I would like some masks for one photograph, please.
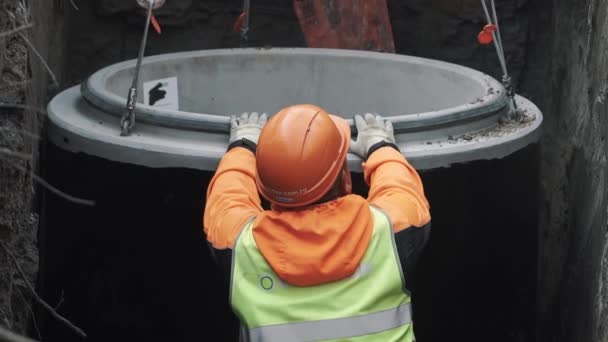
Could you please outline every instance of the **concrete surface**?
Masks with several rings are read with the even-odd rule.
[[[393,122],[397,139],[404,154],[420,169],[444,167],[454,163],[503,157],[537,140],[543,114],[524,98],[519,99],[528,116],[526,122],[506,129],[498,124],[499,118],[507,111],[507,97],[501,84],[485,74],[459,65],[415,57],[383,53],[324,49],[218,49],[153,56],[142,62],[140,85],[155,80],[177,77],[179,111],[140,103],[137,109],[138,126],[129,138],[116,137],[116,121],[124,114],[127,93],[133,78],[135,62],[129,61],[109,66],[95,73],[85,81],[79,95],[73,88],[58,96],[50,102],[51,139],[57,144],[75,152],[83,152],[117,161],[155,167],[192,167],[205,170],[213,170],[226,149],[229,130],[228,116],[253,111],[272,115],[285,106],[296,103],[314,103],[349,120],[354,131],[353,115],[370,112],[382,114]],[[352,170],[361,170],[360,162],[351,157]],[[84,98],[104,113],[87,106],[79,97]],[[471,135],[470,139],[457,139],[462,135]]]
[[[47,107],[50,121],[49,137],[52,142],[69,151],[80,152],[114,161],[157,168],[162,167],[182,167],[203,170],[214,170],[228,146],[228,133],[216,133],[165,127],[140,122],[135,130],[128,138],[119,135],[119,118],[94,108],[81,98],[78,87],[73,87],[54,98]],[[542,115],[536,106],[524,98],[518,98],[519,105],[528,115],[528,121],[503,125],[482,125],[474,131],[469,123],[455,129],[461,134],[450,135],[448,130],[444,128],[424,130],[415,134],[406,133],[396,134],[397,143],[403,153],[416,168],[427,169],[448,166],[452,164],[478,160],[500,158],[516,151],[539,139]],[[348,158],[351,169],[355,172],[361,172],[361,159],[349,154]]]
[[[396,131],[400,132],[480,118],[506,109],[507,97],[501,83],[479,71],[454,64],[409,56],[384,53],[327,49],[273,48],[269,49],[216,49],[158,55],[145,58],[141,67],[139,104],[136,109],[140,120],[188,129],[216,130],[216,124],[224,124],[220,132],[229,133],[229,116],[246,112],[258,112],[272,115],[284,107],[296,103],[312,103],[350,120],[355,114],[378,113],[390,117]],[[126,97],[134,75],[135,61],[131,60],[105,67],[91,75],[84,83],[83,96],[97,107],[121,117],[125,109]],[[144,103],[143,83],[173,77],[177,78],[179,110],[172,110]]]

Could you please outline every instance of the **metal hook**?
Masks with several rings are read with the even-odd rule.
[[[128,94],[126,108],[127,110],[121,119],[121,136],[128,136],[135,125],[135,110],[138,93],[138,85],[139,75],[146,45],[149,28],[153,9],[161,6],[155,6],[157,2],[161,2],[163,5],[165,0],[137,0],[137,3],[141,5],[144,1],[144,8],[147,8],[147,17],[143,36],[140,47],[134,76],[131,87]]]
[[[241,40],[241,47],[246,47],[248,40],[248,35],[250,28],[250,0],[244,0],[243,5],[243,9],[233,26],[233,30],[235,33],[239,33]]]
[[[485,0],[481,0],[482,7],[488,23],[488,25],[492,25],[495,29],[490,31],[492,38],[503,73],[502,82],[509,98],[509,105],[510,109],[508,113],[509,117],[516,116],[518,111],[517,104],[515,98],[515,91],[508,71],[502,43],[502,38],[500,34],[500,27],[498,23],[498,19],[494,0],[491,0],[491,15]]]
[[[243,12],[246,13],[241,33],[241,35],[246,42],[248,40],[248,36],[247,36],[250,29],[250,0],[244,0]]]

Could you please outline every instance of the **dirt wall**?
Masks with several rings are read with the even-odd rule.
[[[37,172],[38,146],[43,110],[48,97],[50,77],[41,60],[46,61],[59,79],[61,67],[57,63],[62,50],[49,51],[49,47],[64,35],[59,33],[62,9],[58,6],[61,2],[0,0],[0,191],[0,284],[0,325],[23,334],[31,333],[36,336],[31,314],[39,309],[30,301],[31,295],[25,281],[35,286],[38,267],[38,251],[37,247],[38,219],[35,194],[36,184],[28,172]],[[26,25],[25,30],[17,30],[11,34],[1,34]],[[15,260],[20,264],[21,272],[15,265]]]
[[[488,73],[500,80],[501,73],[493,45],[483,46],[477,43],[476,36],[485,23],[482,14],[482,9],[478,1],[418,0],[387,0],[396,47],[398,53],[438,59],[469,66]],[[133,1],[100,0],[96,2],[81,2],[79,11],[71,10],[70,27],[78,28],[69,31],[69,67],[67,84],[80,83],[86,76],[107,65],[136,57],[143,28],[143,13],[136,8]],[[214,1],[173,0],[158,11],[157,16],[163,29],[161,36],[151,31],[146,55],[188,50],[238,47],[243,45],[237,34],[232,32],[232,25],[240,12],[242,0]],[[252,2],[251,29],[247,46],[304,47],[305,42],[293,9],[292,1],[259,0]],[[528,25],[530,14],[528,0],[498,0],[497,4],[500,21],[504,28],[502,33],[509,67],[515,84],[519,84],[520,76],[525,67],[528,36]]]
[[[542,82],[529,82],[528,86],[535,89],[535,99],[545,112],[545,133],[542,142],[541,188],[542,194],[539,246],[539,301],[538,324],[540,341],[608,341],[608,275],[607,210],[608,206],[607,167],[608,62],[608,0],[581,0],[577,1],[538,1],[537,10],[546,13],[536,24],[537,38],[529,51],[535,61],[530,70],[539,70],[543,73]]]
[[[101,0],[96,2],[81,2],[80,11],[71,11],[70,27],[76,28],[69,31],[68,84],[77,84],[90,74],[107,65],[137,57],[144,21],[144,13],[137,8],[134,1]],[[231,30],[240,12],[241,1],[233,0],[221,1],[217,0],[205,1],[175,0],[169,2],[156,13],[162,29],[162,34],[158,35],[151,29],[146,54],[151,55],[189,50],[238,47],[242,46],[239,36]],[[291,1],[278,1],[263,0],[252,2],[252,13],[251,32],[249,36],[249,46],[304,46],[304,40],[291,5]]]

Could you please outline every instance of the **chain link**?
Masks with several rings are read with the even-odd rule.
[[[248,42],[248,35],[250,28],[250,0],[244,0],[243,7],[243,12],[245,15],[243,23],[240,34],[243,46],[247,46]]]
[[[157,0],[148,0],[146,21],[144,31],[140,47],[135,71],[135,75],[133,79],[132,84],[127,97],[126,111],[122,117],[120,122],[121,128],[121,136],[129,136],[135,125],[135,111],[138,95],[138,87],[139,75],[146,45],[149,28],[153,10]]]
[[[515,91],[512,83],[512,79],[509,74],[506,63],[506,59],[504,53],[501,34],[494,0],[491,0],[492,17],[486,4],[486,0],[481,0],[482,5],[488,24],[494,24],[496,27],[496,32],[492,31],[493,41],[503,73],[502,82],[509,98],[509,105],[510,109],[508,115],[510,118],[518,114],[515,98]]]

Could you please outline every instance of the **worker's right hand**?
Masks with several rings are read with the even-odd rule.
[[[396,144],[392,122],[383,118],[379,115],[374,115],[368,112],[365,116],[357,115],[354,118],[356,127],[358,132],[357,139],[350,144],[350,152],[365,160],[367,159],[370,148],[381,142]]]
[[[240,117],[232,116],[230,122],[230,132],[229,143],[245,138],[257,144],[261,131],[267,120],[267,116],[265,113],[260,115],[256,112],[250,113],[243,113]]]

